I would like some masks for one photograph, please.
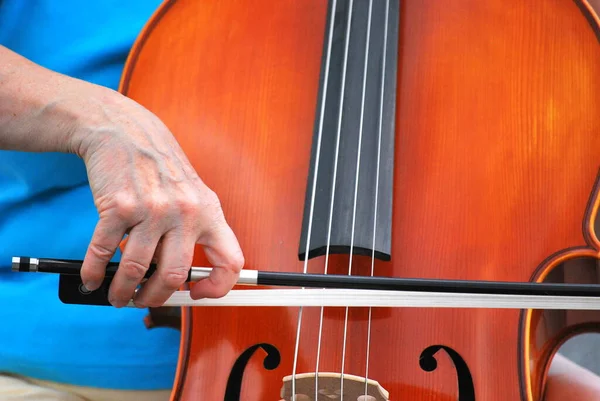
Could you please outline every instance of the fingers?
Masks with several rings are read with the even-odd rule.
[[[148,224],[142,224],[135,227],[130,231],[128,241],[126,245],[117,270],[110,286],[108,297],[112,305],[116,307],[121,307],[126,305],[131,300],[136,288],[141,282],[147,272],[156,251],[162,233],[153,228]]]
[[[184,233],[180,230],[169,231],[163,238],[159,252],[157,252],[157,269],[144,285],[142,289],[138,292],[134,300],[135,305],[139,307],[157,307],[162,305],[169,297],[185,283],[193,259],[195,243],[195,236],[190,233]]]
[[[214,267],[209,277],[194,284],[190,290],[190,295],[193,299],[208,298],[218,298],[224,296],[234,286],[238,279],[245,262],[242,251],[236,237],[231,229],[226,223],[224,218],[222,218],[219,225],[200,239],[198,242],[204,246],[205,253],[209,261]]]
[[[99,288],[104,278],[106,266],[115,253],[117,248],[122,240],[127,228],[124,224],[120,223],[118,219],[113,219],[109,217],[102,217],[99,221],[96,227],[82,264],[81,273],[82,282],[86,288],[92,291]]]
[[[136,288],[142,283],[151,263],[157,263],[157,269],[135,296],[134,302],[137,307],[159,307],[186,282],[192,262],[196,244],[203,245],[208,261],[214,267],[210,276],[192,286],[190,294],[193,299],[222,297],[236,284],[240,272],[244,265],[244,258],[238,240],[226,221],[220,207],[214,205],[204,208],[199,218],[193,218],[194,214],[189,214],[184,223],[164,223],[171,219],[148,218],[130,228],[130,223],[124,223],[125,219],[102,217],[97,226],[82,266],[81,275],[85,286],[91,290],[97,290],[104,278],[106,265],[113,256],[125,233],[129,234],[119,266],[110,286],[108,297],[111,304],[116,307],[122,307],[128,304],[136,292]]]

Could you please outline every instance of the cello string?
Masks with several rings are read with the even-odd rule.
[[[341,130],[343,115],[344,95],[345,93],[347,64],[349,49],[349,42],[353,2],[351,0],[349,4],[349,8],[347,17],[348,19],[346,26],[345,56],[343,66],[342,81],[339,102],[339,111],[336,134],[336,145],[334,159],[334,167],[331,194],[331,199],[328,220],[328,229],[325,258],[324,274],[327,274],[330,252],[331,236],[333,217],[333,213],[335,201],[335,188],[337,181],[337,177],[339,154],[339,147],[341,135]],[[320,313],[315,372],[315,400],[318,400],[318,375],[322,342],[324,307],[321,306]]]
[[[368,21],[366,36],[364,65],[363,69],[362,92],[358,142],[357,149],[356,169],[354,195],[351,235],[351,242],[349,256],[348,276],[351,276],[353,258],[353,254],[357,207],[360,169],[360,163],[362,151],[362,143],[364,123],[364,118],[366,91],[368,65],[369,57],[372,20],[372,14],[373,0],[369,0]],[[347,342],[349,307],[345,307],[345,314],[342,355],[340,390],[340,399],[344,400],[344,373]]]
[[[306,274],[308,270],[308,266],[310,245],[317,185],[322,138],[324,119],[325,108],[327,97],[327,92],[329,76],[329,71],[335,16],[336,4],[337,0],[333,0],[330,22],[330,27],[328,35],[328,48],[326,54],[326,58],[323,91],[323,96],[320,109],[316,156],[315,161],[315,168],[312,186],[311,201],[309,216],[309,223],[308,225],[303,273]],[[291,401],[295,400],[296,396],[296,377],[299,349],[300,335],[301,331],[303,307],[300,306],[298,314],[296,339],[293,364],[292,377],[292,394]]]
[[[384,26],[383,51],[381,69],[380,96],[379,118],[378,125],[378,138],[375,191],[374,208],[373,231],[372,253],[371,260],[371,270],[370,275],[374,277],[375,253],[375,244],[377,225],[378,199],[379,184],[380,162],[381,144],[383,117],[383,110],[385,87],[385,71],[387,52],[387,48],[389,9],[389,0],[386,0]],[[368,315],[367,344],[365,370],[365,400],[368,392],[369,363],[370,357],[371,326],[372,324],[372,307],[369,307]]]

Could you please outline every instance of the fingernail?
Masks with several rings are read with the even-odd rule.
[[[128,303],[118,299],[109,299],[109,301],[114,307],[119,308],[120,308],[126,305]]]
[[[146,308],[146,304],[142,300],[138,299],[141,297],[137,296],[135,297],[134,297],[132,301],[134,306],[137,308],[143,309],[141,308]]]
[[[97,290],[100,286],[99,282],[91,281],[83,284],[88,291],[93,291]]]

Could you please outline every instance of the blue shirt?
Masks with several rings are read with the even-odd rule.
[[[180,335],[177,330],[166,328],[147,329],[142,323],[148,309],[121,308],[61,304],[57,296],[58,275],[10,272],[12,256],[21,256],[83,259],[98,217],[88,185],[85,166],[79,158],[73,155],[54,153],[38,154],[0,151],[0,333],[0,371],[8,371],[36,378],[80,385],[121,389],[166,389],[172,387],[178,355]],[[137,35],[160,3],[160,0],[34,0],[0,0],[0,44],[47,68],[78,78],[116,89],[126,57]]]

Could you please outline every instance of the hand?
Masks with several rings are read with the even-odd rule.
[[[83,262],[81,274],[85,286],[91,290],[97,289],[104,277],[106,263],[111,259],[125,234],[129,234],[118,270],[109,289],[109,301],[116,307],[125,306],[130,300],[154,258],[157,262],[157,270],[133,299],[138,307],[161,306],[185,281],[192,262],[195,243],[203,245],[207,258],[215,268],[209,278],[195,284],[190,292],[193,299],[224,296],[238,279],[244,260],[238,241],[226,221],[216,194],[208,188],[198,176],[170,131],[155,115],[132,100],[104,88],[95,87],[87,98],[94,99],[95,106],[87,108],[98,112],[81,117],[72,137],[72,146],[85,162],[91,187],[100,218]]]
[[[111,259],[125,234],[129,234],[120,265],[109,291],[109,299],[114,306],[122,306],[130,301],[153,259],[158,262],[158,269],[133,299],[138,307],[159,306],[184,283],[191,264],[196,243],[203,245],[208,260],[215,267],[210,277],[193,285],[190,295],[194,298],[223,296],[232,288],[245,261],[234,233],[226,222],[217,197],[199,178],[167,127],[147,109],[115,91],[45,69],[0,45],[0,148],[34,152],[65,152],[78,154],[85,162],[91,187],[100,218],[83,262],[81,274],[84,285],[92,290],[97,289],[104,277],[106,264]]]

